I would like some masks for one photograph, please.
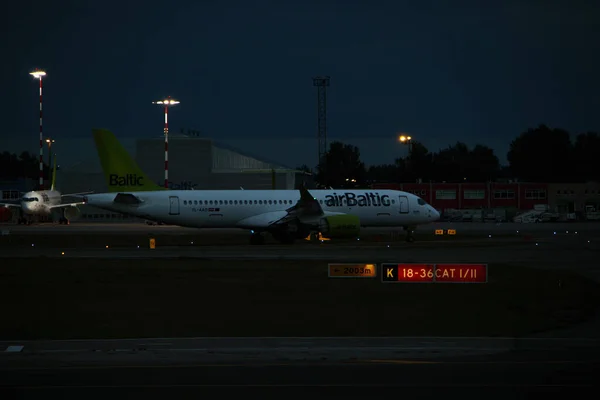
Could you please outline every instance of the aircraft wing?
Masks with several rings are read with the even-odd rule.
[[[72,193],[68,194],[61,194],[61,197],[74,196],[80,196],[88,194],[92,194],[95,192],[91,191],[87,191],[89,192]]]
[[[51,209],[61,208],[74,206],[87,204],[84,202],[75,202],[73,203],[66,203],[55,205],[48,207]]]
[[[293,206],[285,210],[264,213],[250,217],[238,222],[238,226],[252,229],[274,227],[278,225],[284,225],[294,220],[298,220],[302,223],[310,224],[317,223],[319,218],[324,215],[324,213],[319,203],[303,185],[300,189],[300,200]]]
[[[17,203],[0,203],[1,208],[2,207],[9,208],[21,208],[21,204]]]
[[[269,225],[281,225],[297,219],[301,222],[306,223],[312,223],[324,214],[323,210],[317,199],[308,191],[303,184],[300,188],[300,200],[292,207],[286,210],[287,214],[278,220]]]

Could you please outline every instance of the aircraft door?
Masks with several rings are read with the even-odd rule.
[[[172,215],[179,215],[180,210],[179,203],[179,198],[176,196],[170,196],[169,199],[169,209],[170,207],[169,214]]]
[[[399,196],[399,210],[400,214],[405,214],[409,213],[409,201],[407,196]]]

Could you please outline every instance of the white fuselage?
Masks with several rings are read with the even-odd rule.
[[[113,201],[118,193],[91,194],[84,199],[89,205],[112,211],[131,214],[138,217],[187,227],[208,228],[223,228],[230,227],[251,228],[252,224],[248,222],[255,217],[285,215],[287,209],[295,205],[300,198],[300,192],[296,190],[213,190],[202,191],[182,190],[167,190],[148,192],[125,192],[141,199],[141,204],[125,204]],[[326,215],[345,214],[359,216],[361,227],[412,226],[428,223],[438,220],[440,215],[434,208],[415,195],[406,192],[391,190],[311,190],[310,192],[318,201]]]
[[[61,204],[62,198],[60,192],[52,190],[43,190],[39,191],[31,191],[24,194],[20,201],[22,212],[27,215],[51,215],[51,207],[57,205]]]

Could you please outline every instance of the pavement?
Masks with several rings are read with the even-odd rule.
[[[213,246],[192,245],[186,246],[161,246],[159,240],[156,249],[133,246],[129,248],[118,247],[76,248],[56,248],[28,247],[26,251],[19,248],[4,248],[0,254],[0,258],[59,257],[69,258],[186,258],[243,260],[254,259],[277,260],[327,260],[332,261],[377,263],[386,262],[475,262],[523,264],[535,266],[595,271],[600,268],[597,262],[597,252],[600,248],[600,240],[590,241],[581,236],[574,235],[550,238],[542,240],[488,238],[461,242],[439,242],[362,244],[339,245],[326,243],[319,243],[303,245],[264,245],[260,246],[242,245],[233,246],[229,245]]]
[[[140,338],[134,339],[92,340],[0,341],[0,368],[8,367],[28,366],[35,360],[37,367],[49,368],[64,365],[109,365],[117,360],[124,365],[146,365],[149,361],[166,365],[173,364],[275,362],[287,361],[342,362],[360,360],[388,360],[407,359],[420,360],[501,354],[514,351],[545,352],[561,351],[570,352],[586,349],[600,349],[600,338],[553,338],[425,337],[231,337],[205,337],[201,338]]]
[[[241,229],[232,228],[206,229],[190,228],[167,225],[148,225],[144,223],[125,223],[121,222],[107,223],[81,222],[75,221],[68,225],[62,225],[54,223],[47,223],[28,225],[20,225],[12,223],[0,223],[0,234],[15,234],[26,233],[30,234],[89,233],[112,233],[117,234],[154,232],[164,234],[190,234],[209,235],[217,233],[248,236],[248,231]],[[514,233],[535,233],[571,231],[600,233],[600,222],[533,223],[520,224],[516,223],[498,223],[460,222],[456,223],[446,222],[437,222],[418,226],[416,232],[434,234],[435,230],[443,230],[454,229],[458,235],[465,233],[495,233],[499,234]],[[362,234],[384,234],[403,230],[401,227],[391,227],[389,228],[365,228],[361,230]]]
[[[511,398],[526,391],[528,398],[534,393],[555,394],[561,390],[570,395],[598,386],[596,372],[600,365],[597,349],[582,348],[568,351],[522,351],[496,356],[445,358],[441,357],[424,360],[405,359],[400,356],[394,359],[366,359],[341,362],[337,361],[280,360],[271,362],[259,361],[219,363],[198,360],[194,363],[161,363],[158,355],[145,364],[129,364],[121,362],[118,356],[106,356],[112,359],[110,363],[90,365],[72,365],[65,363],[59,366],[31,365],[27,367],[10,367],[0,369],[0,391],[7,398],[27,395],[37,397],[50,394],[97,396],[104,398],[108,394],[167,395],[171,396],[206,389],[219,388],[220,396],[226,388],[293,388],[296,395],[299,389],[314,388],[342,388],[401,387],[404,397],[412,389],[420,398],[433,394],[449,394],[450,389],[463,396],[475,388],[479,398],[484,391],[486,398]]]

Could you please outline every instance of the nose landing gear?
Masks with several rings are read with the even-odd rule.
[[[416,228],[415,227],[411,227],[405,226],[404,229],[406,232],[406,242],[414,242],[415,240],[414,232]]]

